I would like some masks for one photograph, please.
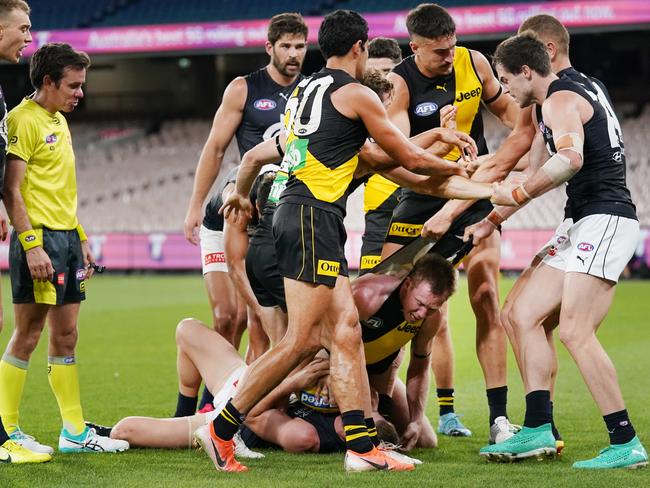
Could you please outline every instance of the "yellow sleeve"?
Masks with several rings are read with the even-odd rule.
[[[38,134],[37,126],[29,119],[26,113],[14,113],[10,112],[7,119],[8,139],[7,154],[11,154],[27,162],[29,162],[36,149]]]

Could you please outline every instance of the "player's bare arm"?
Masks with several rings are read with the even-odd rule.
[[[359,84],[350,84],[341,88],[332,94],[332,101],[337,110],[347,117],[353,119],[360,118],[365,125],[370,135],[389,156],[407,169],[416,173],[442,176],[455,175],[464,175],[464,170],[457,164],[433,155],[411,143],[388,118],[385,110],[378,96],[368,88]]]
[[[351,287],[354,301],[358,311],[360,320],[366,320],[378,311],[394,290],[398,288],[402,282],[403,278],[390,275],[377,275],[369,273],[359,277],[351,282]]]
[[[7,157],[3,191],[3,199],[8,215],[17,234],[19,235],[33,229],[28,216],[25,203],[21,193],[20,188],[25,176],[27,165],[25,161],[9,153]],[[26,251],[26,258],[32,279],[39,281],[52,281],[54,271],[51,261],[41,244]]]
[[[247,94],[247,86],[244,77],[238,77],[229,84],[224,92],[221,104],[214,117],[210,133],[201,153],[195,175],[193,189],[184,223],[184,231],[186,239],[193,244],[198,244],[197,231],[203,218],[202,209],[203,204],[219,172],[225,152],[237,129],[241,122]]]
[[[504,125],[511,129],[514,129],[520,110],[518,104],[509,96],[504,92],[489,63],[485,56],[478,51],[470,50],[470,54],[478,75],[483,84],[482,98],[486,106],[490,112],[499,118]]]

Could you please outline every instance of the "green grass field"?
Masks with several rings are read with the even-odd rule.
[[[451,304],[451,320],[456,352],[456,406],[465,423],[475,432],[472,438],[441,438],[439,449],[414,452],[426,463],[410,473],[374,473],[347,475],[342,470],[342,455],[293,455],[270,451],[265,460],[248,462],[251,472],[242,475],[228,476],[215,472],[209,459],[200,452],[189,450],[168,451],[135,449],[121,454],[102,455],[92,454],[68,455],[56,454],[52,463],[33,466],[0,465],[0,487],[137,486],[175,487],[188,486],[380,486],[495,486],[521,484],[528,486],[650,486],[650,470],[595,472],[581,472],[570,469],[573,461],[591,456],[608,443],[602,420],[570,357],[560,345],[560,370],[555,404],[556,420],[566,442],[565,454],[557,461],[540,463],[536,461],[507,465],[485,464],[476,453],[487,440],[487,407],[482,376],[474,351],[474,326],[464,279]],[[209,321],[210,312],[200,276],[108,276],[98,277],[88,284],[89,299],[82,307],[77,355],[80,369],[85,418],[108,426],[127,415],[169,416],[174,411],[176,394],[174,327],[181,318],[192,316]],[[650,446],[650,374],[650,328],[650,282],[623,282],[619,287],[616,300],[600,336],[616,365],[628,407],[640,437]],[[47,341],[44,336],[32,359],[21,410],[21,427],[45,443],[56,446],[60,423],[58,410],[46,378]],[[509,361],[510,416],[515,422],[523,419],[523,400],[521,383],[513,360]],[[7,278],[3,279],[5,327],[0,336],[0,345],[3,351],[13,326]],[[430,402],[427,414],[437,423],[437,407]],[[502,294],[511,287],[512,279],[502,280]]]

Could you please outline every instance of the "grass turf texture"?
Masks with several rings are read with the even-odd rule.
[[[134,449],[122,454],[56,454],[52,463],[30,466],[0,465],[0,487],[83,486],[149,486],[164,487],[195,486],[370,486],[399,484],[403,486],[492,486],[521,483],[531,486],[650,486],[650,470],[593,472],[571,470],[572,462],[593,456],[608,443],[603,422],[577,370],[563,346],[559,345],[560,367],[555,416],[568,448],[559,460],[540,463],[534,460],[510,465],[486,464],[476,453],[488,441],[487,405],[482,374],[474,352],[474,322],[467,298],[466,280],[462,280],[458,294],[452,299],[450,317],[456,352],[456,408],[475,435],[470,438],[440,437],[439,449],[413,452],[426,463],[411,473],[375,473],[346,475],[342,469],[342,455],[292,455],[270,450],[264,460],[247,462],[251,472],[235,476],[216,473],[206,455],[192,450],[175,451]],[[127,415],[168,416],[174,412],[176,393],[174,327],[181,318],[193,316],[209,322],[210,312],[200,276],[107,276],[95,277],[88,285],[89,300],[82,306],[77,356],[80,367],[82,401],[86,419],[109,426]],[[650,331],[648,327],[650,282],[622,282],[600,337],[615,363],[631,417],[642,440],[650,448],[650,413],[647,409],[650,387]],[[32,359],[21,408],[21,427],[44,443],[56,446],[60,427],[58,410],[46,378],[47,341],[44,336]],[[509,361],[509,414],[516,423],[523,419],[523,392],[512,356]],[[0,337],[2,351],[10,337],[13,324],[8,279],[2,280],[5,326]],[[433,386],[427,413],[436,426],[438,417]],[[502,282],[502,299],[514,281],[505,278]]]

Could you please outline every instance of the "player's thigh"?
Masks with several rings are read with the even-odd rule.
[[[574,272],[569,272],[565,275],[559,323],[560,338],[565,342],[573,340],[578,343],[581,338],[589,336],[596,331],[609,311],[614,296],[616,283],[584,273]]]
[[[495,232],[472,249],[464,262],[467,274],[469,294],[472,304],[475,310],[480,309],[477,306],[487,301],[498,307],[498,300],[497,279],[499,271],[500,249],[500,234]]]
[[[562,290],[564,279],[564,271],[541,263],[532,273],[527,283],[522,287],[509,315],[509,320],[512,327],[519,331],[539,326],[543,320],[558,308],[562,300]]]
[[[227,272],[217,271],[211,271],[204,274],[204,280],[211,308],[216,315],[231,317],[234,322],[237,312],[237,294],[235,286]]]
[[[231,373],[239,367],[244,366],[244,362],[236,349],[222,336],[217,332],[209,328],[196,319],[184,319],[177,328],[177,345],[185,355],[189,357],[210,390],[214,392],[223,384]]]
[[[325,285],[317,285],[284,277],[284,283],[288,313],[288,320],[287,331],[282,340],[287,341],[295,345],[315,343],[320,343],[320,324],[331,304],[333,293],[333,289]]]

